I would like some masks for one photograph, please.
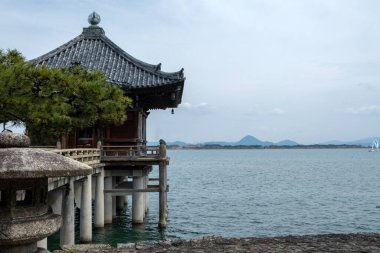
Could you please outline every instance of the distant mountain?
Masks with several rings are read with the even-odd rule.
[[[303,145],[288,139],[283,140],[279,142],[275,143],[268,141],[263,141],[251,135],[247,135],[240,140],[235,142],[221,141],[211,141],[197,144],[200,145],[210,145],[233,146],[269,146],[273,145],[280,146],[290,146]],[[326,145],[359,145],[367,147],[372,145],[373,140],[378,139],[376,140],[380,141],[380,137],[371,137],[353,141],[348,141],[332,140],[327,142],[319,143],[317,144]],[[181,141],[175,141],[171,142],[167,142],[167,145],[184,146],[189,146],[195,144],[188,143]],[[148,142],[148,145],[159,145],[158,140],[153,142]]]
[[[274,145],[281,146],[294,146],[299,145],[298,143],[291,140],[283,140],[279,142]]]
[[[235,145],[235,142],[218,141],[217,141],[213,141],[209,142],[202,143],[205,145],[225,145],[223,146],[231,145]]]
[[[241,140],[233,142],[221,141],[212,141],[201,143],[199,144],[202,145],[211,145],[232,146],[269,146],[273,145],[282,146],[292,146],[299,145],[299,144],[291,140],[286,139],[277,143],[275,143],[267,141],[262,141],[255,137],[251,135],[246,135],[246,136],[241,139]],[[192,144],[181,141],[176,141],[172,142],[167,142],[167,145],[185,146],[189,146],[192,145]],[[159,145],[159,142],[155,141],[156,142],[148,142],[148,145]]]
[[[188,143],[181,141],[175,141],[173,142],[168,142],[167,145],[172,145],[181,146],[185,146],[190,145]]]
[[[262,146],[266,146],[273,145],[273,143],[272,142],[262,141],[253,136],[249,135],[248,135],[244,137],[239,141],[237,142],[233,145],[250,146],[257,145]]]
[[[322,144],[339,145],[344,145],[342,144],[351,145],[356,145],[367,146],[371,146],[373,141],[375,140],[375,139],[379,141],[380,139],[380,137],[368,137],[370,138],[366,138],[353,141],[341,141],[335,140],[322,143]]]
[[[169,145],[184,146],[190,145],[191,144],[181,141],[176,141],[172,142],[168,142],[165,144]],[[158,146],[159,144],[159,142],[157,141],[150,142],[150,141],[146,144],[149,146]]]
[[[348,144],[354,145],[371,146],[373,142],[375,139],[379,141],[380,139],[380,137],[371,137],[367,138],[354,141],[348,142]]]
[[[324,143],[319,143],[317,144],[328,145],[342,145],[347,143],[342,141],[336,140],[330,140],[332,141],[322,142]]]

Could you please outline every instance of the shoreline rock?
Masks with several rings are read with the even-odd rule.
[[[380,233],[358,233],[354,234],[334,234],[314,235],[292,236],[294,235],[275,237],[257,237],[235,238],[226,238],[219,236],[208,236],[187,240],[180,239],[171,241],[171,240],[155,242],[143,242],[123,244],[118,244],[119,248],[106,248],[96,247],[96,243],[93,247],[88,247],[84,250],[76,249],[68,249],[65,251],[53,251],[53,253],[73,252],[78,253],[149,253],[167,252],[186,253],[194,252],[195,253],[244,252],[282,253],[305,252],[342,252],[380,253]]]

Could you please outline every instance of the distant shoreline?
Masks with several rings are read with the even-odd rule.
[[[200,150],[231,149],[286,149],[366,149],[370,148],[359,145],[348,145],[344,144],[340,145],[336,145],[330,144],[326,145],[322,144],[302,145],[285,146],[272,145],[268,146],[254,145],[228,145],[210,144],[205,145],[191,145],[187,146],[171,145],[167,145],[167,149],[176,150]]]

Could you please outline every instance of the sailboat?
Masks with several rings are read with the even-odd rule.
[[[372,146],[370,150],[368,151],[370,152],[374,152],[375,150],[379,150],[379,142],[375,139],[372,144]]]

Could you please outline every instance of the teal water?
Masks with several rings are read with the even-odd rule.
[[[168,154],[171,158],[168,173],[170,190],[168,194],[169,214],[168,228],[164,230],[158,229],[158,194],[150,194],[150,208],[148,216],[144,224],[140,226],[131,226],[130,206],[118,215],[115,223],[102,229],[94,229],[94,241],[100,243],[109,243],[113,245],[144,240],[156,240],[180,238],[188,239],[204,235],[213,234],[229,237],[260,236],[271,236],[293,234],[311,234],[361,232],[380,232],[380,208],[376,208],[380,203],[380,152],[369,152],[365,149],[320,149],[316,150],[170,150]],[[56,237],[49,240],[50,248],[55,248]],[[152,177],[157,177],[158,168],[154,168]]]

